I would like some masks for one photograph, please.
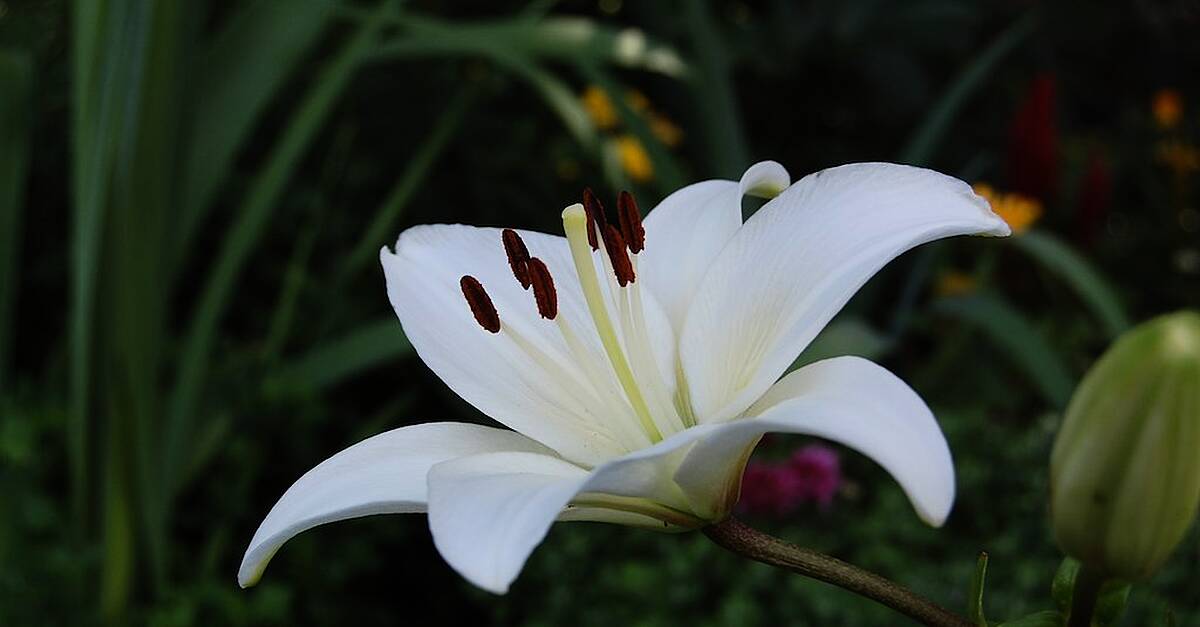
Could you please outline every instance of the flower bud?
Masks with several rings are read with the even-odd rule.
[[[1195,517],[1200,499],[1200,312],[1180,312],[1145,322],[1121,336],[1087,374],[1071,400],[1051,457],[1051,513],[1056,540],[1066,553],[1108,577],[1139,579],[1151,575],[1176,547]]]

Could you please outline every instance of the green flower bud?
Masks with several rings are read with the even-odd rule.
[[[1153,573],[1176,547],[1195,517],[1200,499],[1200,312],[1180,312],[1148,321],[1122,335],[1085,376],[1070,403],[1051,456],[1051,513],[1056,540],[1066,553],[1108,577],[1142,579]]]

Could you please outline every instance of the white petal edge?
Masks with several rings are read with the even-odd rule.
[[[697,440],[716,426],[703,426],[681,432],[650,447],[605,464],[589,472],[563,460],[544,455],[525,453],[497,453],[466,457],[436,465],[429,473],[429,523],[435,544],[446,562],[472,584],[496,594],[505,594],[530,555],[556,520],[611,522],[670,531],[699,526],[704,522],[685,513],[686,499],[671,477]],[[655,517],[594,506],[568,507],[578,496],[581,503],[595,503],[594,495],[624,497],[638,500],[659,512]],[[675,517],[669,524],[663,517]]]
[[[691,302],[680,337],[680,356],[695,412],[701,422],[723,421],[738,416],[765,392],[852,295],[887,262],[914,246],[937,239],[963,234],[1008,235],[1009,228],[965,182],[927,169],[884,163],[865,163],[834,167],[805,177],[760,209],[732,238],[709,269]]]
[[[286,491],[259,526],[243,558],[238,575],[239,584],[244,588],[258,581],[271,558],[286,541],[304,531],[325,523],[376,514],[422,512],[426,510],[428,472],[435,464],[464,456],[501,451],[553,454],[549,449],[515,432],[466,423],[427,423],[395,429],[366,439],[339,452],[307,472]]]
[[[638,255],[639,275],[670,317],[674,329],[681,329],[692,296],[708,268],[719,252],[742,225],[742,197],[747,194],[762,197],[774,197],[790,184],[790,176],[783,166],[773,161],[762,161],[748,168],[738,182],[723,180],[709,180],[693,184],[673,192],[650,211],[644,222],[646,233],[646,248]]]
[[[830,440],[859,451],[879,464],[893,476],[909,498],[921,520],[939,527],[949,514],[955,496],[954,469],[949,447],[932,413],[919,396],[894,374],[866,359],[847,356],[818,361],[789,374],[772,387],[748,412],[748,417],[714,426],[720,427],[693,447],[679,468],[674,479],[692,499],[693,507],[703,516],[712,503],[721,506],[732,477],[738,482],[750,448],[764,433],[775,432],[810,435]]]

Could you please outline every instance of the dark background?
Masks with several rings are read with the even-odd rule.
[[[431,420],[487,421],[448,390],[414,357],[387,302],[375,252],[409,225],[446,221],[558,231],[558,213],[589,184],[606,197],[630,188],[646,209],[681,184],[714,177],[734,178],[757,159],[777,159],[794,177],[848,161],[886,160],[924,165],[1039,202],[1043,214],[1027,232],[1003,241],[964,239],[929,245],[901,258],[870,282],[811,351],[870,355],[911,383],[935,409],[955,455],[960,496],[944,529],[923,527],[891,478],[859,455],[841,455],[847,482],[830,507],[748,519],[766,530],[882,573],[956,609],[964,606],[977,551],[992,555],[985,607],[994,621],[1054,607],[1048,586],[1059,562],[1045,508],[1048,449],[1070,391],[1089,365],[1127,324],[1200,303],[1200,83],[1200,5],[1182,0],[1121,3],[882,1],[752,2],[408,2],[389,7],[347,2],[122,2],[0,1],[0,597],[0,625],[517,624],[545,625],[898,624],[900,617],[836,589],[735,559],[696,534],[672,536],[591,524],[557,525],[504,598],[473,589],[436,556],[423,516],[378,517],[329,525],[288,542],[255,589],[238,590],[234,577],[245,544],[275,499],[303,472],[346,445],[388,428]],[[1168,606],[1179,625],[1200,625],[1200,554],[1194,531],[1159,575],[1134,589],[1124,625],[1162,624]],[[610,129],[589,116],[579,97],[591,86],[607,94],[619,121]],[[622,167],[619,143],[640,145],[653,173]],[[782,459],[805,441],[777,436],[755,455]],[[1176,119],[1162,108],[1173,98],[1183,107]],[[678,138],[654,133],[666,120]],[[642,37],[640,54],[619,54]]]

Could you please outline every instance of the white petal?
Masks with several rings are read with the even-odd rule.
[[[839,357],[810,364],[781,379],[750,411],[749,417],[719,425],[719,429],[693,447],[674,477],[702,515],[705,508],[729,508],[729,489],[738,482],[750,449],[765,432],[781,432],[812,435],[844,444],[875,460],[896,479],[909,498],[921,519],[934,526],[942,525],[954,501],[954,470],[948,446],[930,410],[911,388],[887,370],[860,357]]]
[[[587,479],[587,470],[550,456],[522,453],[497,453],[464,458],[437,465],[429,474],[429,522],[435,545],[445,560],[465,578],[481,588],[499,594],[505,593],[532,551],[543,539],[552,523]]]
[[[696,288],[718,253],[742,225],[742,196],[748,194],[770,198],[788,186],[791,177],[779,163],[765,160],[750,167],[739,182],[720,180],[703,181],[677,190],[656,206],[645,219],[646,247],[639,255],[639,271],[646,284],[667,312],[675,329],[681,329],[689,302]]]
[[[424,362],[456,393],[485,414],[583,464],[593,465],[630,451],[629,441],[621,441],[621,434],[564,380],[587,381],[576,365],[554,322],[540,319],[532,292],[524,290],[510,272],[499,229],[452,225],[430,225],[408,229],[399,237],[395,254],[381,250],[389,297],[407,336]],[[569,321],[593,352],[595,361],[603,359],[564,238],[519,230],[532,255],[543,259],[555,279],[560,315]],[[492,335],[476,323],[458,285],[463,275],[475,276],[488,292],[502,320],[502,333]],[[549,362],[536,360],[505,334],[512,329],[553,359]]]
[[[685,497],[671,477],[698,437],[715,427],[707,426],[683,432],[649,447],[603,465],[590,472],[555,457],[525,453],[495,453],[463,458],[436,465],[429,474],[429,523],[438,550],[452,567],[475,585],[496,593],[504,593],[555,520],[585,520],[610,522],[668,530],[690,529],[704,523],[679,509],[687,507]]]
[[[434,464],[464,456],[501,451],[518,451],[550,454],[550,450],[519,434],[510,431],[463,423],[429,423],[400,428],[371,437],[341,451],[307,472],[286,491],[259,526],[243,558],[238,577],[243,587],[256,583],[272,556],[287,540],[308,529],[325,523],[373,514],[421,512],[426,508],[426,476]]]
[[[691,302],[680,338],[680,356],[695,412],[702,422],[726,420],[739,415],[765,391],[858,289],[887,262],[912,247],[936,239],[963,234],[1007,235],[1009,227],[963,182],[927,169],[890,164],[854,164],[832,168],[807,176],[766,204],[732,238],[705,276]]]

